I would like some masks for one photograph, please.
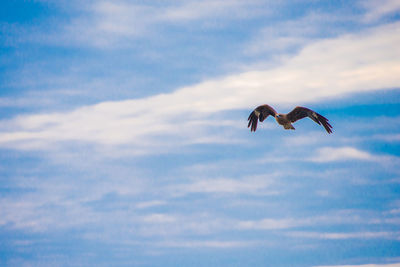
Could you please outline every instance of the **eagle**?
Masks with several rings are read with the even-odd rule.
[[[290,129],[295,130],[292,124],[298,120],[308,117],[318,124],[324,127],[328,134],[332,133],[332,127],[328,121],[328,119],[312,110],[304,107],[297,106],[290,112],[286,114],[281,114],[276,112],[271,106],[265,104],[257,107],[252,111],[248,118],[248,125],[251,129],[251,132],[256,131],[258,121],[263,122],[269,115],[274,116],[278,124],[282,125],[286,130]]]

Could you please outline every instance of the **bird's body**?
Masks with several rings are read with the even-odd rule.
[[[332,127],[329,123],[327,118],[307,108],[303,107],[297,107],[287,114],[281,114],[276,112],[271,106],[267,105],[260,105],[249,115],[248,122],[249,120],[248,127],[251,127],[251,131],[256,131],[258,119],[262,123],[269,115],[274,116],[278,124],[282,125],[284,129],[290,130],[295,130],[292,124],[296,121],[303,118],[308,117],[318,124],[323,126],[328,133],[328,134],[332,133]]]
[[[286,129],[290,129],[295,130],[295,129],[291,123],[290,120],[288,120],[286,115],[284,114],[277,114],[275,117],[275,119],[278,123],[279,124],[283,126],[285,130]]]

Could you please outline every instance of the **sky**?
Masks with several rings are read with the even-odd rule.
[[[163,1],[91,0],[10,0],[1,2],[0,15],[0,266],[249,266],[400,267],[400,2],[396,0],[307,0],[248,0],[167,0]],[[269,104],[282,113],[290,112],[295,106],[306,106],[328,118],[333,127],[332,135],[308,118],[294,123],[296,130],[286,131],[269,116],[253,133],[247,127],[247,119],[251,111],[260,104]]]

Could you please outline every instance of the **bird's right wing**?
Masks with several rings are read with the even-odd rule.
[[[270,115],[274,116],[276,115],[276,111],[270,106],[265,104],[266,105],[263,105],[259,106],[252,111],[248,118],[248,127],[252,128],[251,129],[251,131],[256,131],[257,127],[258,119],[261,123],[262,122]]]

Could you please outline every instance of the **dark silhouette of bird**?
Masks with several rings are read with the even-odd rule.
[[[328,121],[328,119],[312,110],[304,107],[299,107],[299,106],[295,108],[290,112],[286,114],[282,114],[278,113],[270,106],[265,104],[266,105],[261,105],[254,109],[251,113],[248,118],[249,124],[248,122],[248,127],[250,127],[252,132],[256,130],[258,121],[263,122],[269,115],[274,116],[278,124],[282,125],[286,130],[290,129],[295,130],[292,124],[298,120],[308,117],[318,124],[323,126],[328,133],[328,134],[332,133],[332,127]]]

